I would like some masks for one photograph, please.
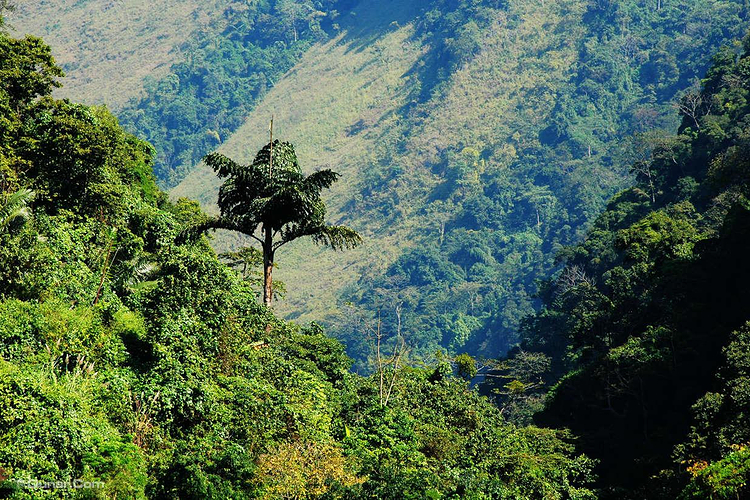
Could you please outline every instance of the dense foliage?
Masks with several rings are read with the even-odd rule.
[[[343,346],[314,324],[304,328],[279,319],[258,303],[259,279],[224,265],[204,237],[185,244],[178,235],[208,220],[195,201],[172,201],[155,185],[153,146],[125,132],[106,108],[88,107],[50,96],[62,74],[40,38],[15,39],[0,31],[0,482],[0,494],[16,498],[510,498],[745,498],[750,484],[750,269],[746,258],[750,235],[750,41],[715,50],[720,41],[737,34],[748,14],[745,2],[716,1],[701,3],[589,2],[580,12],[584,37],[568,86],[558,89],[552,122],[519,124],[519,136],[499,154],[499,138],[448,146],[431,156],[433,174],[442,179],[424,211],[434,226],[417,228],[415,244],[382,276],[372,273],[346,292],[354,311],[334,334],[349,339],[361,376],[353,373]],[[514,2],[437,2],[421,10],[415,33],[434,44],[420,71],[421,86],[402,126],[420,127],[428,106],[452,85],[450,75],[482,50],[482,32],[503,11],[513,24]],[[375,207],[393,223],[400,221],[399,164],[369,170],[357,208]],[[497,352],[513,347],[508,358],[493,366],[482,389],[495,395],[499,408],[470,385],[479,367],[467,353],[410,368],[405,338],[414,343],[418,357],[435,348]],[[212,161],[237,175],[222,195],[239,218],[247,214],[246,193],[265,187],[254,178],[241,190],[243,168],[216,154]],[[600,178],[627,159],[636,184],[615,196],[586,233],[583,228],[617,180]],[[681,122],[676,135],[648,134],[634,147],[616,139],[668,123],[669,102],[675,95]],[[556,253],[560,270],[539,287],[540,311],[531,316],[533,278],[548,275]],[[37,481],[87,481],[95,488],[38,490]],[[320,193],[296,189],[306,180],[293,159],[288,193]],[[704,68],[699,53],[716,52],[700,85],[684,90]],[[254,263],[259,257],[247,251],[226,255],[232,263]],[[332,183],[331,172],[318,176],[314,188]],[[300,40],[301,27],[293,22],[286,35]],[[513,348],[517,324],[521,324],[521,344]]]
[[[542,287],[543,310],[525,322],[523,348],[553,359],[544,377],[553,384],[537,422],[569,428],[580,437],[583,450],[601,461],[599,470],[602,498],[743,498],[750,494],[747,442],[750,438],[748,386],[748,325],[750,269],[746,260],[750,236],[750,36],[741,50],[726,48],[719,50],[699,89],[681,100],[682,123],[677,135],[654,142],[652,157],[633,165],[638,184],[616,196],[596,222],[583,243],[563,251],[564,270]]]
[[[174,241],[181,231],[206,217],[192,201],[171,202],[156,186],[152,172],[154,148],[123,131],[107,111],[52,98],[50,92],[60,74],[46,46],[37,38],[14,39],[0,32],[0,328],[0,494],[13,498],[430,498],[465,496],[473,498],[590,498],[591,460],[574,452],[567,433],[505,423],[499,410],[451,374],[450,366],[388,371],[393,393],[386,403],[379,397],[377,379],[353,375],[342,345],[313,325],[305,329],[279,320],[258,303],[255,283],[220,262],[205,238],[184,246]],[[38,489],[40,482],[69,484],[77,479],[95,487],[83,489]]]
[[[386,133],[361,140],[376,128],[368,120],[370,110],[361,110],[362,120],[349,129],[358,138],[335,159],[344,162],[354,149],[356,163],[364,159],[356,196],[347,202],[347,224],[353,227],[406,226],[409,233],[392,253],[401,253],[388,269],[363,276],[339,293],[340,303],[353,302],[373,316],[379,311],[391,330],[395,330],[395,304],[400,304],[400,318],[419,357],[430,357],[438,348],[493,357],[516,344],[519,320],[536,309],[536,281],[550,274],[559,248],[578,242],[610,197],[629,183],[625,166],[649,150],[640,134],[674,126],[673,102],[696,84],[718,47],[740,37],[750,16],[745,0],[665,2],[567,0],[559,2],[488,0],[427,1],[410,3],[391,12],[387,6],[374,26],[361,25],[356,14],[367,8],[367,2],[235,2],[228,6],[222,19],[203,30],[185,51],[189,59],[172,67],[170,76],[148,84],[145,97],[120,114],[128,129],[149,139],[157,148],[156,175],[164,185],[174,185],[205,154],[229,138],[267,90],[300,58],[307,48],[341,31],[355,53],[370,45],[382,52],[380,36],[402,23],[413,25],[412,38],[424,47],[424,54],[407,74],[409,96]],[[336,333],[345,343],[359,370],[366,370],[370,351],[357,329],[343,329]],[[326,324],[332,325],[331,304],[314,304]],[[522,38],[525,25],[544,33]],[[492,93],[498,82],[509,85],[499,96]],[[336,143],[314,144],[315,149],[340,147]],[[334,101],[329,115],[338,115]]]

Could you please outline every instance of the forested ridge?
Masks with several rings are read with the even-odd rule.
[[[723,47],[715,56],[698,93],[683,98],[679,133],[654,142],[651,157],[633,164],[637,185],[618,194],[596,221],[584,241],[561,252],[564,269],[541,286],[542,311],[524,320],[521,345],[503,368],[520,373],[517,365],[532,366],[511,386],[506,385],[501,398],[522,422],[536,409],[536,423],[571,429],[580,439],[581,449],[599,461],[600,497],[609,498],[745,498],[748,494],[749,391],[750,359],[747,249],[750,242],[750,207],[748,203],[750,171],[750,36],[741,49]]]
[[[484,33],[532,38],[539,11],[522,2],[477,1],[431,2],[407,28],[391,26],[387,29],[433,40],[412,81],[412,94],[381,147],[398,146],[388,162],[375,158],[349,206],[355,214],[380,213],[388,225],[431,220],[431,227],[412,226],[415,247],[341,292],[346,321],[301,325],[278,318],[271,307],[270,270],[264,288],[253,266],[274,264],[247,249],[218,256],[205,229],[220,228],[267,235],[290,239],[309,236],[335,247],[359,244],[359,235],[348,227],[329,224],[321,190],[331,188],[340,175],[326,168],[305,176],[293,145],[277,141],[264,145],[247,166],[215,152],[204,159],[225,181],[218,193],[219,217],[206,214],[195,200],[169,198],[153,173],[163,160],[154,146],[125,130],[106,107],[84,105],[51,96],[65,79],[43,39],[13,37],[3,28],[0,0],[0,495],[12,498],[573,498],[732,499],[750,497],[750,329],[747,251],[750,235],[750,36],[743,38],[749,6],[744,2],[683,3],[565,2],[540,7],[555,15],[555,29],[572,28],[586,43],[535,59],[516,59],[518,65],[578,63],[558,76],[555,100],[540,90],[546,119],[518,127],[508,143],[486,131],[499,122],[479,122],[457,115],[452,90],[473,81],[466,66],[480,58],[492,72]],[[336,25],[319,26],[314,15],[279,26],[285,38],[304,45]],[[428,143],[452,115],[464,130],[466,143]],[[199,84],[159,102],[188,104]],[[91,488],[40,488],[39,483],[85,481]],[[430,161],[418,167],[408,155],[431,144]],[[196,142],[189,155],[202,156],[209,144]],[[435,115],[426,108],[442,99],[449,104]],[[633,35],[632,26],[648,26],[649,37]],[[413,126],[428,132],[409,138],[401,134]],[[261,87],[251,87],[251,99],[262,99]],[[568,24],[573,9],[584,24]],[[364,227],[364,243],[379,236]],[[475,359],[463,351],[498,359]]]
[[[750,14],[744,2],[665,2],[661,10],[652,2],[562,2],[551,8],[535,10],[526,2],[437,4],[417,27],[435,37],[437,85],[430,89],[431,97],[408,112],[407,151],[412,158],[427,157],[427,169],[435,177],[419,206],[420,221],[409,236],[420,243],[404,251],[385,272],[369,274],[345,289],[341,296],[371,311],[381,310],[392,326],[396,319],[391,303],[402,303],[402,323],[423,355],[442,347],[453,353],[466,352],[491,358],[515,345],[520,320],[536,308],[537,281],[546,277],[555,266],[555,257],[562,247],[579,242],[610,196],[629,184],[628,165],[648,154],[649,137],[676,127],[674,103],[684,95],[693,95],[714,51],[743,37]],[[415,197],[388,187],[394,182],[408,184],[409,170],[396,155],[368,172],[361,201],[398,223],[398,214]],[[541,36],[533,29],[528,36],[497,46],[487,42],[494,30],[510,38],[539,15]],[[504,82],[507,95],[484,96],[486,86]],[[347,345],[357,345],[357,330],[344,333]],[[505,57],[487,55],[487,50],[507,51]],[[490,76],[500,68],[515,76]],[[428,86],[432,74],[426,71],[421,85]],[[366,347],[349,351],[359,359]],[[502,81],[517,78],[511,85]]]
[[[228,2],[220,16],[181,49],[189,58],[172,66],[168,75],[160,80],[149,79],[145,85],[145,96],[131,102],[120,115],[125,127],[149,140],[157,149],[155,173],[164,186],[175,186],[192,167],[240,126],[259,98],[298,61],[301,55],[313,44],[331,36],[337,29],[335,21],[339,14],[336,9],[352,2],[347,0],[304,1],[274,0],[269,2]]]
[[[359,315],[380,316],[392,332],[396,327],[395,304],[400,304],[401,323],[417,358],[432,357],[436,351],[494,357],[515,345],[521,318],[537,309],[536,281],[549,275],[560,247],[577,243],[611,196],[632,182],[626,166],[648,154],[649,137],[676,128],[674,104],[685,94],[692,94],[718,48],[741,38],[750,17],[746,0],[593,1],[463,0],[419,2],[277,0],[218,2],[207,17],[196,13],[185,28],[193,31],[172,55],[172,66],[143,81],[143,91],[115,109],[126,130],[154,144],[157,183],[200,201],[206,209],[213,210],[220,181],[199,159],[218,148],[239,161],[248,161],[263,146],[270,114],[281,114],[276,124],[310,168],[325,164],[344,174],[345,181],[330,194],[335,219],[378,241],[378,251],[366,247],[338,259],[306,258],[312,250],[300,244],[278,274],[291,286],[277,310],[286,317],[317,321],[335,331],[362,372],[368,371],[370,350],[349,314],[352,303]],[[89,60],[90,47],[106,29],[93,19],[83,32],[79,57]],[[106,11],[142,12],[139,0],[123,0]],[[91,12],[97,2],[89,0],[65,7],[72,12]],[[150,20],[132,15],[127,23],[136,33]],[[219,236],[214,247],[235,250],[238,242]],[[116,58],[125,48],[115,39],[107,58]],[[317,281],[323,285],[316,293],[301,292]],[[106,102],[108,96],[96,94],[94,102]],[[77,73],[76,63],[68,63],[69,72]]]

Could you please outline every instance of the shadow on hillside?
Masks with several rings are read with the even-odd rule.
[[[387,34],[410,24],[415,24],[430,6],[419,0],[363,0],[354,6],[346,9],[340,20],[340,25],[344,35],[340,43],[348,44],[346,52],[359,52],[372,47]],[[402,77],[415,81],[416,85],[410,85],[411,91],[406,105],[396,112],[403,117],[410,116],[419,122],[419,105],[426,103],[433,97],[439,86],[450,72],[450,62],[443,51],[439,49],[442,44],[417,29],[413,35],[414,39],[422,39],[421,43],[430,45],[429,49]]]
[[[423,9],[423,4],[418,0],[363,0],[343,13],[339,22],[341,28],[344,33],[342,43],[348,44],[347,52],[352,51],[361,51],[372,45],[389,32],[400,28],[414,21]]]

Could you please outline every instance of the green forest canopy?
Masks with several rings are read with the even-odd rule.
[[[717,52],[697,94],[683,97],[679,133],[656,144],[651,159],[633,165],[638,184],[618,194],[596,221],[583,242],[562,252],[564,269],[542,286],[543,309],[523,323],[522,346],[505,365],[507,370],[541,355],[552,362],[533,373],[551,387],[546,395],[537,380],[522,376],[520,393],[501,396],[520,417],[541,409],[534,420],[539,424],[569,428],[580,438],[581,449],[599,462],[599,495],[603,498],[745,498],[749,493],[750,391],[750,348],[748,326],[750,269],[747,263],[750,227],[750,35],[741,50],[726,47]]]
[[[561,497],[590,498],[591,460],[574,452],[567,433],[533,427],[519,428],[504,421],[499,410],[451,373],[450,365],[404,369],[389,374],[396,382],[387,406],[378,396],[376,379],[353,375],[342,345],[313,324],[305,329],[277,319],[257,303],[257,288],[219,261],[205,238],[194,246],[175,243],[179,231],[205,218],[194,201],[169,199],[154,183],[152,146],[123,131],[108,110],[51,98],[50,92],[61,75],[46,46],[39,38],[13,39],[0,30],[0,214],[4,214],[0,234],[0,467],[8,478],[0,484],[4,497],[37,498],[36,483],[80,480],[103,485],[96,489],[44,491],[48,498],[434,498],[467,494],[481,499],[499,496],[518,498]]]
[[[388,225],[410,224],[409,245],[384,273],[365,273],[360,280],[345,287],[339,298],[375,315],[378,310],[390,330],[395,332],[397,319],[393,304],[399,304],[402,327],[420,357],[430,357],[438,348],[493,358],[516,345],[520,321],[540,305],[535,299],[537,281],[545,278],[556,268],[556,256],[564,246],[578,243],[610,197],[632,181],[627,165],[647,158],[654,142],[677,126],[675,104],[684,96],[695,96],[697,82],[709,67],[711,55],[723,45],[735,43],[744,35],[750,15],[745,1],[667,2],[658,10],[654,2],[618,2],[550,2],[548,7],[529,7],[527,2],[434,2],[417,21],[417,36],[424,36],[432,49],[418,80],[422,90],[414,106],[406,110],[383,161],[364,170],[359,197],[347,207],[353,213],[370,213],[369,220],[386,220]],[[520,38],[500,47],[482,48],[495,29],[507,38],[538,15],[560,18],[556,31],[544,32],[544,53],[535,52],[531,40]],[[355,326],[351,327],[338,323],[336,333],[363,370],[370,351]],[[507,95],[486,98],[486,86],[498,82],[497,74],[514,75],[524,91],[510,87]],[[565,58],[567,44],[572,44],[575,59],[569,67]],[[426,174],[411,166],[427,156]],[[548,114],[527,116],[525,109],[550,110]],[[560,65],[567,67],[559,81],[552,76]],[[495,118],[493,114],[512,116],[512,121]],[[486,68],[488,57],[495,66]]]
[[[469,378],[476,368],[465,355],[428,366],[385,372],[395,381],[394,396],[386,403],[379,395],[378,378],[353,375],[342,345],[314,325],[304,328],[279,320],[257,304],[257,286],[220,262],[206,240],[183,246],[174,241],[181,230],[205,218],[194,201],[170,202],[152,176],[153,147],[123,131],[109,112],[50,97],[61,74],[41,39],[17,39],[0,34],[0,376],[0,465],[12,478],[0,486],[17,498],[33,498],[23,481],[104,481],[104,489],[82,494],[143,498],[359,497],[364,498],[741,498],[747,495],[750,472],[748,291],[747,245],[750,240],[750,37],[742,47],[718,49],[698,91],[680,100],[682,122],[677,135],[654,142],[652,155],[631,164],[638,184],[616,195],[580,243],[561,252],[563,269],[541,286],[542,311],[523,321],[521,344],[497,371],[498,409],[452,372]],[[451,275],[451,267],[412,267],[424,280]],[[549,428],[524,426],[530,419]]]
[[[231,3],[221,21],[184,47],[189,59],[173,66],[168,76],[147,84],[146,94],[119,114],[126,128],[156,145],[155,175],[164,187],[178,183],[203,156],[226,141],[273,86],[314,45],[339,35],[357,51],[404,21],[414,27],[412,36],[426,52],[408,73],[408,104],[392,111],[397,118],[381,138],[361,140],[368,130],[366,121],[350,129],[349,136],[360,138],[354,147],[371,149],[377,153],[354,155],[356,162],[364,160],[358,175],[347,180],[358,185],[352,200],[339,200],[346,206],[344,223],[353,227],[383,228],[383,237],[389,225],[408,228],[402,240],[414,243],[387,249],[397,256],[385,270],[336,287],[338,304],[354,303],[365,316],[380,313],[390,332],[396,330],[395,304],[400,304],[401,323],[417,358],[431,358],[437,350],[495,357],[516,345],[520,320],[537,309],[536,284],[555,267],[555,256],[563,246],[577,243],[610,197],[630,182],[626,165],[649,154],[651,134],[675,126],[674,102],[693,90],[718,48],[740,38],[750,17],[745,0],[666,2],[568,0],[561,2],[466,0],[416,2],[409,19],[390,22],[386,11],[378,26],[360,26],[357,14],[366,2],[298,2],[296,11],[289,2]],[[367,369],[370,350],[346,310],[310,300],[308,307],[322,310],[315,318],[334,328],[361,372]],[[513,75],[515,86],[499,97],[485,91],[497,83],[498,75]],[[524,27],[534,32],[524,39]]]

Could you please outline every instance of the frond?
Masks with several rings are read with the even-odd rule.
[[[274,226],[279,227],[287,223],[322,224],[325,216],[325,206],[318,193],[311,193],[305,190],[298,184],[290,184],[279,189],[272,197],[265,201],[262,209],[264,220],[272,221]]]
[[[28,205],[34,196],[34,192],[28,189],[21,189],[8,196],[0,206],[0,233],[6,231],[9,226],[15,222],[26,220],[32,215]]]
[[[288,175],[301,176],[301,170],[296,153],[292,144],[288,142],[281,142],[276,139],[273,143],[273,168],[272,177],[283,176]],[[253,166],[262,169],[267,173],[268,171],[270,155],[270,143],[264,146],[257,154],[253,162]]]
[[[358,246],[362,243],[362,238],[357,232],[352,229],[345,226],[330,226],[326,225],[319,228],[318,232],[311,234],[313,240],[316,244],[328,246],[335,250],[352,249]]]
[[[340,174],[329,169],[326,169],[315,172],[303,180],[304,189],[307,190],[313,189],[317,192],[319,192],[323,189],[328,189],[337,181],[340,176]]]
[[[221,217],[209,220],[185,230],[180,237],[180,241],[193,240],[209,229],[227,229],[244,233],[257,239],[256,232],[261,225],[272,230],[280,239],[273,246],[278,248],[288,242],[303,236],[311,236],[316,243],[329,246],[335,249],[354,248],[362,242],[357,232],[343,226],[329,226],[325,224],[326,208],[321,196],[321,190],[330,188],[339,178],[339,174],[329,169],[324,169],[305,177],[301,170],[293,145],[287,142],[274,141],[273,145],[267,144],[258,152],[251,165],[243,166],[218,153],[211,153],[204,161],[222,176],[226,178],[219,191],[218,205],[221,210]],[[273,168],[269,169],[271,147],[273,147]],[[226,256],[232,260],[238,256]]]
[[[154,256],[150,254],[144,254],[138,256],[133,259],[123,262],[118,265],[113,267],[112,270],[114,280],[120,283],[127,289],[132,291],[142,283],[152,280],[156,274],[160,271],[160,264],[154,260]]]
[[[182,230],[176,239],[176,244],[182,244],[188,242],[195,242],[202,235],[209,230],[223,229],[241,232],[248,235],[252,236],[259,223],[254,218],[248,217],[234,217],[218,216],[220,217],[209,218],[202,222],[191,226]]]
[[[158,262],[139,262],[132,270],[133,274],[130,282],[134,284],[139,283],[145,281],[155,273],[159,271],[160,267]]]
[[[226,252],[219,254],[219,258],[224,259],[230,262],[235,262],[242,263],[246,262],[249,264],[262,264],[262,252],[254,247],[243,247],[237,251]]]
[[[245,167],[237,163],[231,159],[217,152],[214,152],[207,155],[203,158],[204,163],[213,169],[216,173],[218,177],[223,178],[230,176],[233,177],[243,174]]]

